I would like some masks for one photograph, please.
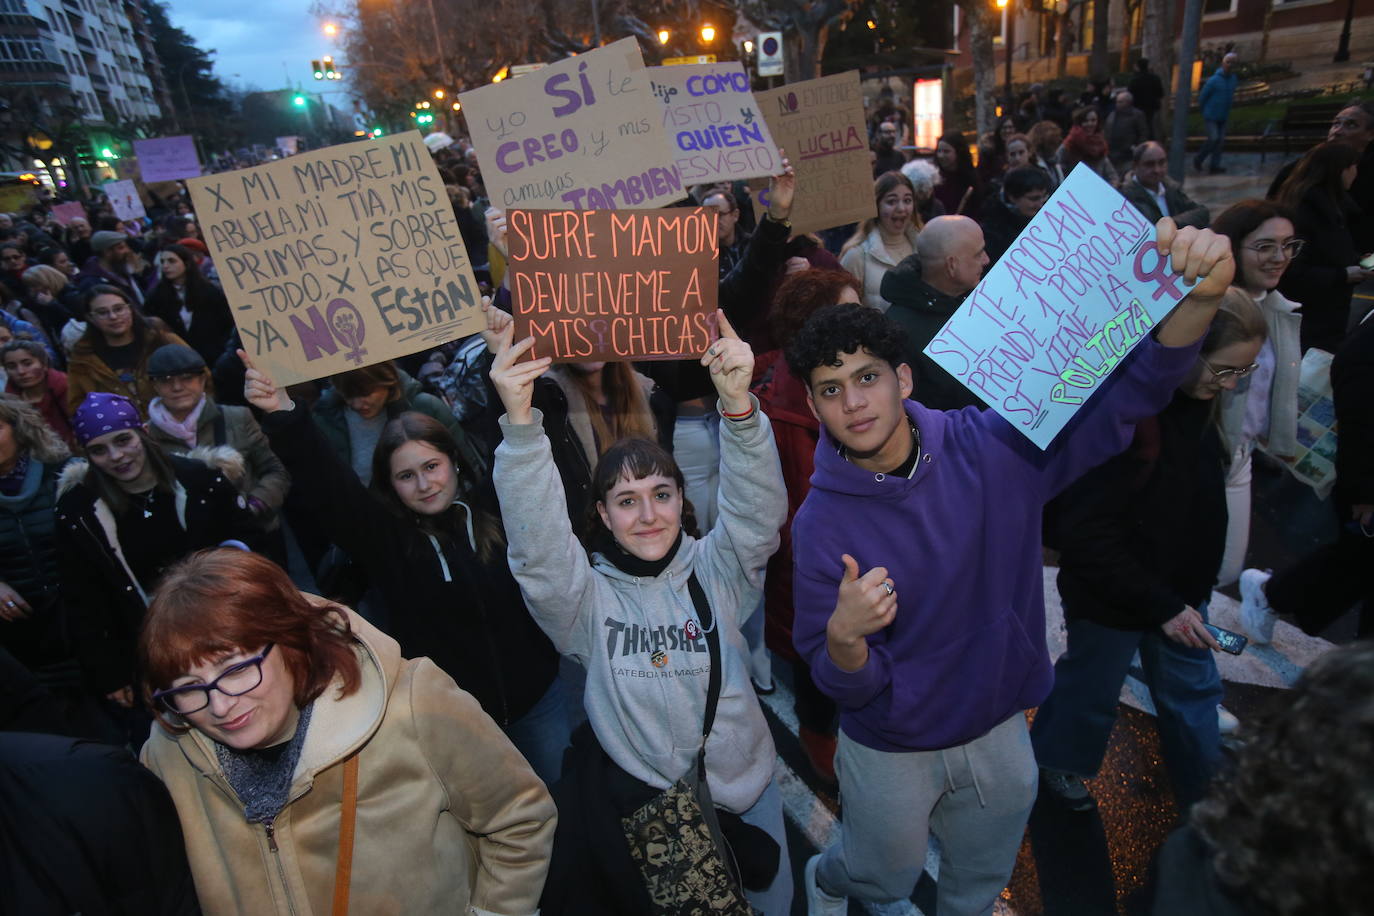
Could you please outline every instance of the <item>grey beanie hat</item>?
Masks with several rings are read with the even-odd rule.
[[[102,230],[94,233],[91,238],[91,248],[97,254],[102,254],[108,249],[121,242],[129,242],[129,236],[125,233],[116,231]]]

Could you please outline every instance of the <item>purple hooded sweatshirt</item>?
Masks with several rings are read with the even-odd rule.
[[[911,479],[864,471],[839,455],[836,443],[822,427],[810,492],[793,523],[795,605],[794,644],[811,669],[816,685],[840,705],[842,728],[851,739],[876,750],[892,752],[932,750],[959,746],[979,737],[1015,713],[1037,706],[1048,694],[1054,679],[1046,645],[1040,523],[1044,504],[1082,474],[1127,447],[1136,422],[1162,411],[1198,356],[1200,344],[1169,349],[1150,337],[1142,343],[1043,453],[992,410],[935,411],[909,400],[904,407],[920,429],[922,456]],[[827,653],[826,625],[836,605],[844,552],[856,558],[861,573],[883,565],[897,588],[899,604],[893,624],[867,637],[870,658],[854,673],[839,670]]]

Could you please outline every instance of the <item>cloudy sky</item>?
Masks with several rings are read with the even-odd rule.
[[[190,34],[202,49],[214,49],[215,74],[230,84],[262,89],[282,89],[289,79],[292,86],[313,83],[308,62],[333,51],[332,42],[321,33],[319,20],[309,12],[309,0],[170,0],[169,11],[173,23]]]

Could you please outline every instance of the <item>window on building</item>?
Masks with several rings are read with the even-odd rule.
[[[1203,0],[1203,9],[1204,15],[1224,15],[1233,14],[1236,9],[1236,0]]]

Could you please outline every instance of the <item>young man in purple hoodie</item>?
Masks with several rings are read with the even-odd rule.
[[[822,427],[810,493],[795,519],[795,644],[821,688],[841,709],[837,770],[843,804],[841,838],[806,866],[809,914],[843,916],[850,896],[877,902],[909,897],[924,865],[929,833],[941,841],[937,905],[942,916],[989,913],[1011,872],[1037,788],[1037,771],[1023,713],[1048,696],[1053,676],[1045,638],[1040,520],[1044,504],[1080,475],[1128,446],[1135,422],[1161,411],[1188,370],[1234,271],[1229,240],[1204,229],[1178,228],[1166,217],[1157,226],[1157,245],[1196,287],[1132,354],[1043,453],[992,410],[932,411],[913,400],[911,368],[902,361],[902,332],[879,312],[859,306],[830,306],[815,313],[785,353],[790,369],[808,386],[808,400]]]

